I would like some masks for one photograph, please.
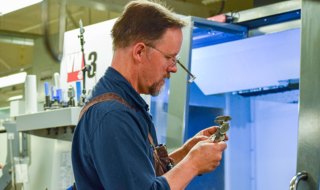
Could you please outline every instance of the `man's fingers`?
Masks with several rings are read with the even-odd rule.
[[[208,136],[210,136],[214,134],[217,130],[217,126],[213,126],[208,128],[207,128],[203,131],[203,135]]]
[[[220,150],[225,150],[227,147],[227,145],[224,141],[216,142],[215,143],[210,139],[203,141],[200,142],[203,143],[207,143],[211,144],[213,143],[216,145],[214,146],[218,145]]]
[[[221,150],[225,150],[227,148],[227,144],[223,141],[222,141],[217,144],[220,146]]]
[[[208,139],[201,142],[208,143],[213,143],[213,139],[212,141],[209,137]]]
[[[209,137],[214,134],[217,130],[217,128],[218,127],[214,126],[206,129],[204,130],[207,130],[208,134],[209,132]],[[229,140],[228,136],[229,135],[225,134],[225,140]]]
[[[195,137],[197,141],[203,141],[208,139],[210,137],[202,135],[199,135]]]
[[[229,135],[225,134],[225,140],[229,140],[228,136]]]

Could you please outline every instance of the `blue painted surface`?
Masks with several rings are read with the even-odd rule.
[[[251,105],[250,98],[245,98],[238,95],[234,95],[226,94],[226,108],[225,113],[233,118],[230,122],[230,128],[228,132],[229,140],[227,143],[227,148],[225,151],[225,158],[226,169],[225,174],[226,186],[225,190],[257,190],[254,188],[252,189],[251,187],[254,182],[254,168],[251,167],[255,164],[254,161],[253,149],[251,130]]]
[[[190,84],[189,120],[186,135],[190,137],[202,128],[196,125],[206,119],[199,119],[200,114],[207,118],[210,112],[204,109],[199,113],[194,111],[194,107],[220,108],[224,109],[224,114],[229,115],[233,118],[230,124],[228,147],[224,152],[223,163],[223,171],[218,170],[213,172],[220,172],[219,179],[225,183],[223,187],[218,188],[222,190],[268,190],[273,189],[278,190],[287,188],[289,181],[295,175],[297,151],[298,113],[298,90],[258,96],[244,97],[237,95],[231,95],[233,91],[257,88],[262,88],[274,85],[280,85],[281,81],[299,78],[300,68],[300,29],[286,31],[222,44],[193,50],[191,72],[198,76],[194,84]],[[194,189],[214,189],[210,180],[201,181],[197,176],[187,188]],[[214,182],[215,177],[208,177]]]
[[[52,86],[51,89],[51,100],[54,100],[56,94],[55,93],[55,86]]]
[[[192,56],[191,72],[197,76],[196,82],[190,84],[188,123],[185,135],[187,139],[206,127],[214,125],[214,118],[219,115],[230,115],[233,119],[230,124],[228,147],[225,151],[220,166],[214,171],[193,179],[186,189],[249,190],[278,190],[287,188],[289,181],[295,175],[297,151],[298,119],[298,90],[259,96],[244,97],[237,95],[232,95],[230,92],[255,88],[262,88],[274,85],[279,85],[281,80],[299,79],[300,67],[300,29],[291,30],[212,46],[195,49]],[[151,112],[154,116],[159,141],[165,139],[167,115],[169,87],[167,85],[163,95],[152,99]],[[217,32],[215,37],[209,37],[213,39],[223,34],[216,31],[199,31],[199,35],[193,38],[199,38],[207,32]]]
[[[193,106],[189,106],[189,124],[188,122],[189,129],[185,132],[187,132],[187,139],[191,138],[197,133],[202,130],[208,127],[218,125],[213,121],[216,117],[224,114],[223,109],[215,108],[201,107]],[[200,176],[196,176],[190,183],[185,190],[220,190],[224,189],[224,160],[222,159],[219,166],[212,172],[207,173]]]
[[[45,94],[46,96],[49,95],[49,82],[45,82],[44,85],[45,83]]]
[[[224,109],[225,107],[225,96],[223,95],[210,95],[208,96],[204,95],[204,94],[197,85],[197,84],[193,82],[193,83],[190,84],[190,88],[189,105],[192,106],[208,107],[215,108],[220,108]]]
[[[199,131],[209,126],[214,125],[214,118],[219,115],[229,114],[233,119],[230,123],[230,129],[228,133],[229,139],[227,142],[228,148],[225,150],[221,164],[215,171],[204,175],[201,177],[195,177],[186,189],[196,189],[243,190],[268,190],[273,189],[278,190],[287,188],[289,181],[295,173],[296,167],[297,147],[298,125],[298,104],[291,100],[298,99],[297,90],[288,92],[251,97],[244,97],[237,95],[225,94],[225,98],[226,110],[222,109],[192,106],[189,107],[189,127],[186,131],[188,139]],[[220,182],[224,182],[224,186],[216,185]]]
[[[167,124],[168,108],[169,93],[171,92],[169,91],[170,85],[170,80],[166,79],[165,78],[165,83],[163,91],[157,96],[155,97],[151,97],[151,106],[150,113],[152,114],[155,127],[157,135],[158,142],[161,143],[166,143]]]
[[[241,39],[246,38],[247,28],[245,27],[233,24],[216,22],[208,20],[202,18],[192,17],[192,22],[194,22],[193,37],[192,49],[219,44],[232,41]]]
[[[208,46],[224,43],[236,40],[242,39],[245,37],[237,35],[213,30],[203,29],[195,29],[194,31],[193,44],[192,48],[194,49],[203,47]]]
[[[81,83],[82,82],[78,81],[76,83],[76,97],[77,97],[76,101],[79,101],[80,97],[81,93],[82,95],[81,88]]]
[[[296,20],[301,19],[301,10],[299,9],[297,10],[296,10],[284,13],[262,18],[257,19],[253,20],[250,20],[246,22],[239,23],[239,25],[247,27],[250,29],[258,28],[259,27],[268,25],[281,23]]]
[[[62,90],[60,89],[55,90],[57,91],[57,97],[58,101],[61,101],[62,99]]]

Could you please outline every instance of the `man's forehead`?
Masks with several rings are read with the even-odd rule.
[[[168,28],[164,33],[163,37],[161,38],[164,39],[177,38],[181,38],[182,36],[182,30],[179,28]]]
[[[179,51],[182,43],[183,38],[182,34],[182,30],[179,28],[170,28],[168,29],[167,29],[162,38],[159,42],[158,45],[171,51],[172,54],[177,53],[179,53],[174,51]]]

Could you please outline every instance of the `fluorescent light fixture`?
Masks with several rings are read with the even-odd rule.
[[[2,5],[0,7],[0,16],[1,14],[3,15],[8,13],[25,7],[41,2],[41,0],[8,0],[4,2],[6,3],[2,3]]]
[[[11,97],[8,99],[7,100],[7,101],[11,101],[21,99],[24,97],[22,95],[18,95],[18,96]]]
[[[24,45],[33,46],[34,44],[34,40],[32,39],[21,38],[15,37],[7,37],[3,36],[2,38],[0,35],[0,42],[6,43],[10,43],[15,44]]]
[[[202,0],[202,4],[207,5],[207,4],[216,3],[221,1],[225,1],[223,0]]]
[[[23,83],[25,82],[27,73],[25,72],[20,72],[22,73],[15,74],[0,78],[0,88],[14,85]]]

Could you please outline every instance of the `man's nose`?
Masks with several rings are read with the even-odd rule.
[[[169,72],[176,73],[177,71],[177,64],[175,64],[172,68],[172,65],[169,66],[167,70]]]

